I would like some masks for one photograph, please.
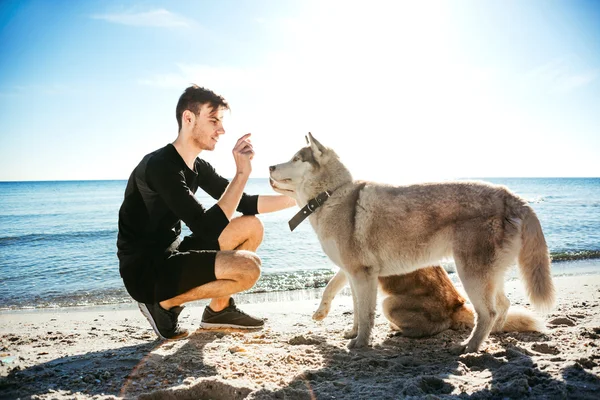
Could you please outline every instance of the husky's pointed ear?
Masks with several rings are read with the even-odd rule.
[[[310,140],[309,142],[313,151],[316,155],[321,155],[325,148],[321,143],[316,140],[310,132],[309,131],[308,136]]]
[[[310,145],[310,142],[308,136],[305,135],[305,139],[307,144]]]

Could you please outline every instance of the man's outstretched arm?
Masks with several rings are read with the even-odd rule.
[[[284,195],[259,195],[258,200],[258,210],[259,214],[261,214],[278,211],[284,209],[289,208],[296,205],[296,201],[292,198]]]

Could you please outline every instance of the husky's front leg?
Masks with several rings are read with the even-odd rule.
[[[314,314],[312,318],[317,321],[324,319],[328,314],[330,310],[332,301],[339,291],[345,286],[348,281],[345,273],[340,269],[332,279],[330,280],[323,293],[321,302],[318,308]],[[352,336],[355,337],[356,335]]]
[[[358,334],[356,338],[351,340],[348,345],[349,348],[359,348],[364,347],[370,344],[371,335],[374,324],[377,293],[377,275],[373,273],[372,269],[368,267],[367,267],[353,273],[349,278],[352,284],[353,296],[356,300],[354,314],[358,316]]]
[[[351,290],[353,305],[353,313],[352,311],[353,319],[353,325],[351,329],[344,332],[344,339],[353,339],[357,337],[358,331],[358,305],[356,293],[355,288],[354,290],[352,279],[349,280]],[[346,275],[347,280],[349,275]]]

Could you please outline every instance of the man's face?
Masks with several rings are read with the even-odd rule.
[[[214,109],[208,104],[203,104],[200,108],[199,114],[196,116],[194,126],[192,130],[192,138],[201,150],[214,150],[216,144],[220,136],[225,133],[223,125],[223,108]]]

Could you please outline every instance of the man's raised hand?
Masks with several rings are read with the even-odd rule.
[[[252,135],[249,133],[242,136],[237,142],[232,151],[236,165],[237,170],[237,174],[249,176],[252,170],[251,161],[254,155],[254,151],[251,142],[249,138]]]

